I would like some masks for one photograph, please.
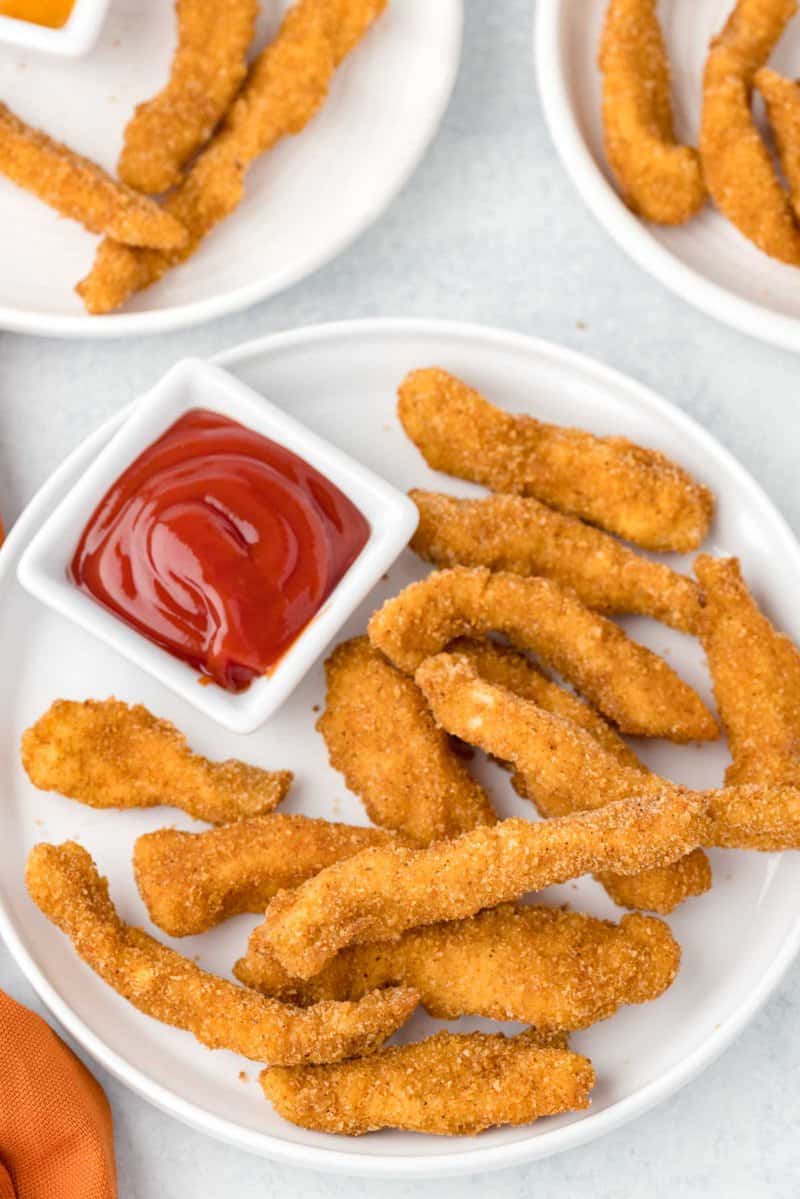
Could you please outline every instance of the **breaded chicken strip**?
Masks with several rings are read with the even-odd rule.
[[[133,863],[137,886],[153,923],[172,937],[196,935],[241,912],[263,913],[268,902],[279,890],[296,886],[330,864],[371,846],[401,844],[403,840],[383,830],[350,826],[304,816],[271,813],[198,833],[166,828],[142,835],[135,841]]]
[[[789,186],[790,200],[796,219],[800,213],[800,88],[795,80],[787,78],[768,68],[763,68],[755,73],[755,84],[764,100],[769,121],[773,131],[783,174]]]
[[[90,314],[107,313],[120,306],[129,296],[157,281],[169,270],[192,255],[215,226],[237,208],[243,196],[245,175],[252,162],[284,137],[301,132],[325,102],[334,72],[383,10],[388,0],[297,0],[285,16],[276,39],[263,50],[250,67],[244,85],[215,134],[165,204],[165,209],[180,221],[189,232],[188,243],[175,253],[136,252],[110,239],[101,243],[90,275],[76,288]]]
[[[472,1135],[492,1126],[529,1124],[543,1116],[585,1109],[596,1077],[589,1060],[561,1047],[543,1047],[539,1035],[527,1032],[511,1038],[481,1033],[461,1034],[442,1032],[418,1043],[392,1047],[370,1057],[335,1066],[264,1070],[259,1078],[265,1095],[281,1116],[299,1126],[323,1132],[354,1136],[387,1127],[443,1135]]]
[[[619,925],[581,914],[552,908],[503,905],[467,919],[410,930],[397,942],[352,947],[335,957],[322,972],[306,982],[289,977],[276,960],[259,927],[251,936],[247,954],[233,969],[240,982],[285,1001],[304,1005],[325,999],[356,1000],[377,987],[400,983],[413,987],[430,1016],[445,1019],[474,1015],[535,1025],[539,1030],[568,1031],[585,1028],[612,1015],[621,1005],[648,1002],[663,993],[676,978],[681,950],[664,921],[637,914],[625,916]]]
[[[23,122],[4,104],[0,102],[0,172],[19,186],[32,193],[62,215],[78,221],[91,233],[106,234],[129,246],[157,247],[166,250],[184,245],[187,241],[187,230],[177,217],[115,179],[95,163]]]
[[[678,630],[696,633],[701,612],[700,593],[694,581],[657,562],[644,558],[601,530],[557,512],[531,497],[498,494],[478,499],[462,499],[438,493],[414,490],[409,493],[421,516],[410,546],[417,554],[441,569],[454,566],[485,567],[495,571],[508,571],[525,576],[545,576],[573,589],[582,603],[602,613],[636,613],[652,617]]]
[[[362,636],[340,644],[325,664],[327,683],[326,707],[316,726],[325,739],[332,767],[342,772],[348,788],[361,798],[371,820],[379,826],[399,832],[424,845],[444,837],[452,837],[477,826],[497,820],[489,798],[452,749],[448,738],[435,725],[424,699],[412,679],[400,672]]]
[[[609,0],[600,45],[599,65],[603,73],[603,122],[606,154],[626,204],[646,220],[673,226],[687,221],[704,206],[707,197],[699,156],[694,148],[676,143],[673,119],[668,58],[654,0]]]
[[[191,752],[184,736],[172,723],[155,717],[142,705],[130,706],[112,698],[104,701],[88,700],[83,702],[56,700],[41,718],[23,734],[21,747],[22,763],[32,783],[41,790],[52,790],[96,808],[133,808],[166,805],[181,808],[195,818],[221,824],[271,811],[286,794],[294,777],[290,771],[269,771],[234,760],[215,763]]]
[[[751,97],[755,74],[764,65],[787,24],[797,10],[797,0],[739,0],[722,31],[713,39],[705,68],[700,142],[703,170],[708,188],[717,207],[744,235],[770,256],[793,265],[800,265],[800,233],[788,197],[776,173],[772,160],[755,124],[751,110]]]
[[[737,558],[720,559],[702,555],[696,560],[695,571],[707,598],[702,635],[718,706],[734,761],[725,774],[727,783],[782,783],[800,786],[800,651],[789,638],[778,632],[758,608],[743,579]]]
[[[400,669],[412,674],[425,658],[438,653],[457,637],[482,637],[493,631],[504,633],[517,648],[532,652],[554,668],[624,732],[649,736],[664,736],[676,742],[713,739],[719,735],[715,720],[695,692],[674,673],[664,660],[629,638],[618,626],[584,606],[571,590],[545,578],[526,578],[507,572],[493,573],[485,569],[455,568],[433,573],[425,580],[410,585],[373,615],[368,627],[370,641]]]
[[[120,178],[131,187],[148,194],[161,193],[179,182],[182,168],[209,139],[232,102],[247,72],[246,54],[253,37],[259,0],[232,0],[221,6],[217,0],[176,0],[177,32],[178,38],[167,85],[152,99],[138,105],[125,130],[123,147],[118,166]]]
[[[513,415],[495,406],[461,380],[438,367],[410,372],[399,388],[398,415],[404,429],[431,468],[484,485],[494,491],[534,497],[564,513],[578,517],[648,549],[686,551],[697,548],[706,537],[713,512],[713,495],[663,454],[641,447],[621,436],[601,437],[576,429],[547,424],[526,415]]]
[[[100,876],[88,852],[72,841],[59,846],[40,843],[30,852],[25,880],[32,899],[49,920],[70,938],[77,952],[96,974],[139,1010],[168,1025],[189,1031],[206,1047],[230,1049],[256,1061],[285,1065],[333,1061],[356,1054],[372,1052],[405,1022],[417,1004],[417,995],[406,987],[368,994],[359,1004],[329,1002],[303,1009],[283,1005],[204,971],[194,963],[120,919],[108,895],[107,881]]]

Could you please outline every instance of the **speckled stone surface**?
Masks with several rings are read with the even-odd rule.
[[[249,311],[184,333],[120,343],[70,343],[0,334],[0,511],[10,524],[41,483],[87,432],[148,386],[179,356],[209,354],[262,334],[320,321],[381,315],[460,318],[535,334],[577,348],[644,381],[695,417],[723,442],[758,479],[798,532],[800,527],[797,451],[800,444],[800,360],[736,334],[684,305],[628,261],[589,215],[556,159],[539,107],[531,63],[531,0],[469,0],[461,77],[449,113],[423,165],[387,214],[343,256],[299,286]],[[790,1199],[800,1193],[797,1118],[800,1106],[800,963],[727,1055],[667,1103],[597,1143],[560,1157],[498,1174],[427,1183],[348,1180],[280,1167],[220,1145],[164,1116],[98,1070],[114,1109],[122,1199],[189,1199],[222,1194],[244,1199],[289,1195],[312,1199],[471,1199],[490,1193],[496,1199],[530,1196],[603,1199],[646,1196]],[[0,987],[39,1011],[41,1005],[0,945]]]

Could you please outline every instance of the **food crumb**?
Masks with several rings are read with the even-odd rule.
[[[239,1072],[238,1077],[239,1081],[244,1082],[248,1082],[249,1078],[248,1074],[243,1070]]]

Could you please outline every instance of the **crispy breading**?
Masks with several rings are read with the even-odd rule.
[[[764,99],[768,118],[773,131],[782,171],[789,187],[790,201],[796,218],[800,212],[800,88],[795,80],[787,78],[768,68],[763,68],[755,73],[755,85]]]
[[[22,763],[32,783],[40,789],[55,791],[95,808],[132,808],[165,805],[181,808],[194,818],[221,824],[271,811],[288,792],[293,776],[290,771],[269,771],[234,760],[212,762],[190,751],[183,734],[172,723],[155,717],[142,705],[130,706],[113,698],[103,701],[56,700],[42,717],[23,734],[21,746]]]
[[[589,1060],[563,1048],[542,1046],[537,1034],[524,1033],[512,1038],[481,1033],[461,1034],[442,1032],[418,1043],[388,1048],[370,1057],[333,1066],[266,1070],[259,1076],[264,1093],[281,1116],[306,1129],[353,1136],[388,1127],[444,1135],[472,1135],[492,1126],[529,1124],[543,1116],[585,1109],[596,1077]]]
[[[601,437],[576,429],[547,424],[526,415],[513,415],[489,403],[480,393],[444,370],[437,367],[412,371],[399,387],[398,416],[406,432],[431,468],[487,486],[493,491],[532,496],[566,514],[578,517],[648,549],[686,551],[697,548],[706,536],[713,513],[713,495],[666,456],[618,436]]]
[[[652,617],[678,630],[695,633],[701,615],[700,591],[694,581],[664,565],[641,556],[606,533],[575,518],[561,514],[532,497],[499,494],[477,499],[462,499],[439,493],[415,490],[409,493],[421,516],[410,546],[416,553],[439,568],[466,566],[551,578],[572,588],[586,606],[607,614],[636,613]]]
[[[233,0],[221,6],[217,0],[176,0],[177,42],[166,86],[151,99],[138,105],[125,130],[123,147],[118,166],[120,178],[131,187],[148,194],[163,192],[179,182],[183,166],[209,139],[232,102],[247,72],[247,52],[253,37],[259,0]]]
[[[370,846],[404,843],[402,839],[382,830],[344,825],[302,815],[271,813],[198,833],[166,828],[144,834],[135,841],[133,863],[137,886],[153,923],[173,938],[198,934],[243,911],[262,914],[268,902],[280,889],[295,887],[330,864]]]
[[[781,183],[751,113],[751,97],[755,73],[764,65],[787,24],[797,10],[797,0],[739,0],[723,29],[712,41],[704,73],[700,146],[703,169],[709,192],[720,211],[762,251],[786,263],[800,266],[800,229],[795,221],[789,198]]]
[[[0,172],[19,186],[32,193],[62,215],[78,221],[90,232],[112,236],[121,244],[137,247],[155,247],[168,250],[184,245],[188,237],[187,230],[177,217],[142,195],[116,180],[97,164],[25,123],[0,101]]]
[[[669,61],[657,13],[656,0],[609,0],[600,45],[599,64],[603,74],[603,119],[605,148],[608,160],[625,201],[633,211],[648,220],[667,225],[680,224],[688,220],[705,205],[707,197],[699,156],[695,148],[677,143],[673,121]]]
[[[695,562],[695,570],[707,600],[701,637],[708,660],[720,715],[725,728],[733,760],[725,775],[728,783],[782,783],[800,786],[800,651],[789,638],[778,632],[758,608],[743,579],[739,562],[734,558],[723,559],[702,555]]]
[[[573,592],[550,579],[522,577],[514,574],[462,567],[436,572],[423,581],[412,584],[373,615],[368,628],[370,639],[398,668],[412,674],[425,658],[438,653],[459,636],[482,637],[493,631],[504,633],[517,648],[533,652],[570,682],[624,732],[681,741],[714,739],[719,735],[716,722],[697,694],[656,654],[628,638],[619,626],[584,606]]]
[[[416,993],[406,987],[371,993],[357,1004],[329,1002],[301,1009],[271,1000],[214,975],[120,919],[110,899],[106,880],[101,878],[88,852],[72,841],[59,846],[42,843],[34,847],[28,858],[26,883],[32,899],[49,920],[70,938],[77,953],[106,983],[144,1013],[169,1025],[189,1031],[206,1047],[230,1049],[256,1061],[285,1065],[331,1061],[373,1051],[406,1021],[417,1003]]]
[[[459,834],[478,825],[492,823],[497,819],[489,798],[453,750],[449,740],[437,727],[414,681],[396,669],[381,653],[372,648],[367,637],[359,637],[340,644],[325,664],[327,683],[326,708],[316,725],[325,740],[332,766],[343,773],[347,787],[361,798],[371,820],[379,826],[397,831],[423,844]]]
[[[192,255],[215,226],[237,208],[243,196],[245,175],[252,162],[284,137],[299,133],[324,104],[334,71],[384,9],[388,0],[297,0],[283,20],[277,36],[252,63],[241,91],[213,136],[164,205],[188,230],[188,242],[179,250],[171,253],[135,251],[109,238],[101,243],[91,272],[76,288],[90,314],[107,313],[123,304],[130,295],[158,281],[166,272]]]
[[[539,1030],[569,1031],[585,1028],[612,1015],[622,1005],[650,1001],[664,992],[676,978],[681,950],[664,921],[639,914],[625,916],[618,925],[579,913],[543,907],[503,905],[467,919],[410,930],[397,942],[353,947],[336,956],[321,973],[304,982],[286,975],[258,927],[252,934],[246,956],[237,963],[233,972],[242,983],[290,1003],[309,1004],[325,999],[356,1000],[377,987],[400,983],[413,987],[430,1016],[445,1019],[474,1015],[535,1025]]]

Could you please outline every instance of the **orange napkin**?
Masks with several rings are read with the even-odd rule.
[[[75,1055],[39,1016],[24,1008],[0,990],[0,1199],[118,1199],[111,1113],[104,1091]]]

